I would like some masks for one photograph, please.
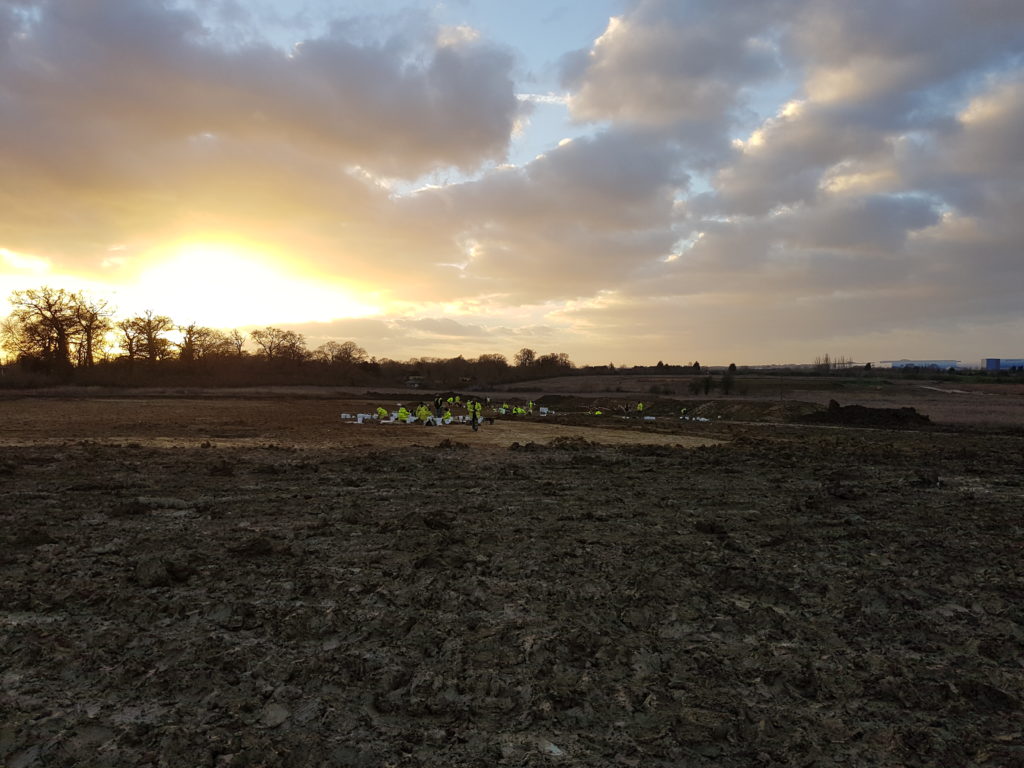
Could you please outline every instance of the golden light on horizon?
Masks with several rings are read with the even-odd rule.
[[[362,317],[381,313],[381,308],[356,297],[358,290],[319,275],[304,275],[291,272],[285,259],[248,245],[228,242],[187,242],[151,254],[152,265],[142,269],[135,286],[124,287],[133,304],[145,303],[145,307],[169,316],[178,324],[194,323],[221,328],[244,326],[327,321],[340,318]]]

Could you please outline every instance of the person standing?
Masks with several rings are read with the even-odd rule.
[[[467,403],[471,419],[471,425],[474,432],[478,431],[480,422],[482,407],[481,403],[478,401],[470,401]]]

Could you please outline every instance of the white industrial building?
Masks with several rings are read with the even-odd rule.
[[[882,360],[879,364],[893,368],[923,368],[941,370],[946,370],[959,367],[960,361],[956,360],[916,360],[903,359],[899,360]]]

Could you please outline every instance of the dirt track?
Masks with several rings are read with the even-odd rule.
[[[460,423],[436,428],[405,424],[355,423],[353,418],[342,421],[339,416],[371,409],[366,401],[338,400],[237,399],[137,398],[119,399],[32,399],[0,404],[0,412],[6,409],[4,430],[0,435],[0,445],[30,445],[42,442],[58,443],[74,438],[114,444],[125,441],[160,447],[195,447],[204,442],[216,447],[259,447],[269,441],[298,448],[332,448],[433,446],[446,441],[461,441],[468,446],[506,448],[513,443],[546,442],[559,437],[611,444],[658,444],[694,447],[721,442],[712,438],[643,429],[640,423],[612,423],[616,427],[634,426],[629,430],[547,423],[542,418],[499,419],[475,432]],[[608,426],[610,421],[594,421]]]
[[[483,430],[341,425],[337,413],[367,409],[367,402],[290,400],[12,400],[0,402],[0,677],[0,753],[7,766],[523,766],[1024,766],[1024,525],[1021,520],[1024,438],[981,434],[673,424],[671,433],[554,424],[502,424]]]

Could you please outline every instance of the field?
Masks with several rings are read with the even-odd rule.
[[[558,414],[497,421],[480,429],[343,423],[338,416],[420,398],[415,392],[374,395],[338,390],[6,392],[0,402],[0,755],[5,766],[767,766],[1024,766],[1024,397],[1016,387],[974,393],[933,381],[826,390],[795,380],[728,398],[643,395],[645,383],[620,382],[612,393],[557,381],[506,397],[542,397]],[[618,407],[642,396],[654,422],[620,418]],[[833,397],[844,406],[913,407],[931,423],[907,412],[825,407]]]

